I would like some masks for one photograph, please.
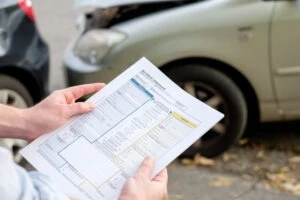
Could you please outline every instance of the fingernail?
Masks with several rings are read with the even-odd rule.
[[[103,87],[107,85],[104,83],[99,83],[99,87]]]
[[[92,103],[88,102],[86,102],[87,107],[92,110],[96,108],[96,105]]]

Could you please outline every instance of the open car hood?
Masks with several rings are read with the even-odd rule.
[[[165,2],[169,2],[174,1],[172,2],[185,1],[183,0],[74,0],[75,5],[75,8],[94,7],[101,8],[106,8],[120,6],[134,4],[152,3]]]

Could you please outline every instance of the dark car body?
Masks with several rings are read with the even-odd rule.
[[[29,107],[38,102],[48,93],[49,59],[49,51],[48,46],[43,40],[37,28],[35,21],[35,17],[33,12],[31,0],[1,0],[0,3],[0,104],[4,104],[16,107],[23,108]],[[16,152],[27,143],[25,141],[13,139],[0,139],[0,146],[4,146],[12,150],[15,156],[16,161],[21,162],[22,157]]]
[[[48,88],[49,57],[49,50],[47,45],[41,37],[34,21],[34,15],[24,8],[22,6],[22,2],[30,2],[28,1],[5,0],[0,2],[0,74],[8,75],[16,79],[22,83],[28,91],[34,103],[37,102],[47,94]]]

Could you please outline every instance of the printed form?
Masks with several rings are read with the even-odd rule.
[[[222,114],[188,94],[174,83],[145,58],[142,58],[115,79],[104,88],[86,101],[96,103],[96,109],[90,113],[75,117],[60,128],[35,140],[21,151],[22,155],[39,171],[54,178],[64,192],[70,196],[80,199],[101,200],[116,200],[127,178],[133,175],[144,158],[151,155],[156,161],[153,177],[224,117]]]

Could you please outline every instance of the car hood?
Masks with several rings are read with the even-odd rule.
[[[185,1],[183,0],[74,0],[74,4],[75,8],[93,7],[102,8],[106,8],[120,6],[134,4],[152,3],[161,2],[174,2]]]

